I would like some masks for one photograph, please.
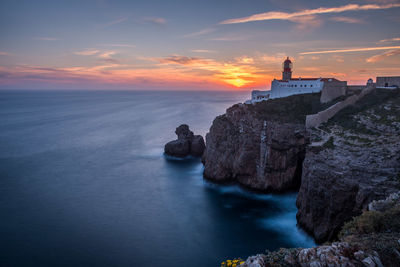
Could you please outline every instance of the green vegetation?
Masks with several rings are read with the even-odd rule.
[[[263,119],[268,120],[283,122],[305,123],[306,115],[313,114],[323,110],[325,105],[320,104],[320,93],[313,94],[295,95],[283,98],[273,99],[270,100],[248,105],[249,109]]]
[[[400,249],[400,245],[396,241],[400,239],[400,204],[393,201],[393,205],[384,211],[364,211],[360,216],[356,217],[351,221],[346,223],[339,234],[340,241],[350,242],[353,246],[365,251],[372,250],[377,251],[380,256],[384,266],[397,266],[400,261],[397,257],[398,250]]]

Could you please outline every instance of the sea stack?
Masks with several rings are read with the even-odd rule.
[[[185,124],[183,124],[177,127],[175,132],[178,137],[178,139],[168,142],[165,146],[164,151],[167,155],[181,158],[189,156],[189,155],[197,157],[202,157],[205,147],[204,138],[200,135],[194,135],[192,131],[190,131],[189,126]]]

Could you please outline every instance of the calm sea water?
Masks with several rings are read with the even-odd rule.
[[[237,102],[242,102],[248,97],[248,93],[217,92],[21,92],[0,92],[0,266],[219,266],[220,262],[228,258],[243,257],[282,247],[303,246],[313,246],[314,242],[296,227],[295,212],[295,194],[275,195],[258,195],[244,191],[235,186],[221,186],[208,183],[202,179],[202,165],[199,160],[169,161],[163,155],[163,144],[175,138],[174,130],[180,123],[187,123],[195,133],[204,135],[208,130],[215,116],[224,113],[226,108]]]

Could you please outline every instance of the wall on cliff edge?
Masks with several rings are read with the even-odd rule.
[[[306,127],[308,128],[317,127],[321,124],[326,122],[331,118],[337,113],[343,109],[351,105],[352,105],[363,97],[370,92],[376,88],[373,86],[369,86],[371,87],[367,87],[363,90],[362,90],[360,94],[350,96],[344,100],[333,105],[324,110],[321,111],[316,114],[307,115],[306,120]],[[322,100],[322,95],[321,98]]]

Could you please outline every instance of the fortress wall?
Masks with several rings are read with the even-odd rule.
[[[366,85],[348,85],[347,87],[347,91],[349,92],[360,91],[366,88]]]
[[[322,103],[326,103],[331,101],[340,96],[346,95],[347,86],[347,82],[345,81],[326,81],[322,90],[320,101]]]
[[[386,85],[390,87],[392,86],[396,86],[400,88],[400,76],[396,76],[392,77],[377,77],[376,82],[376,86],[379,87],[385,87]]]
[[[307,128],[316,127],[325,122],[326,122],[342,109],[350,105],[352,105],[375,88],[375,86],[371,86],[366,88],[358,95],[353,95],[340,102],[337,103],[331,106],[325,110],[321,111],[316,114],[308,115],[306,117],[306,126]]]

